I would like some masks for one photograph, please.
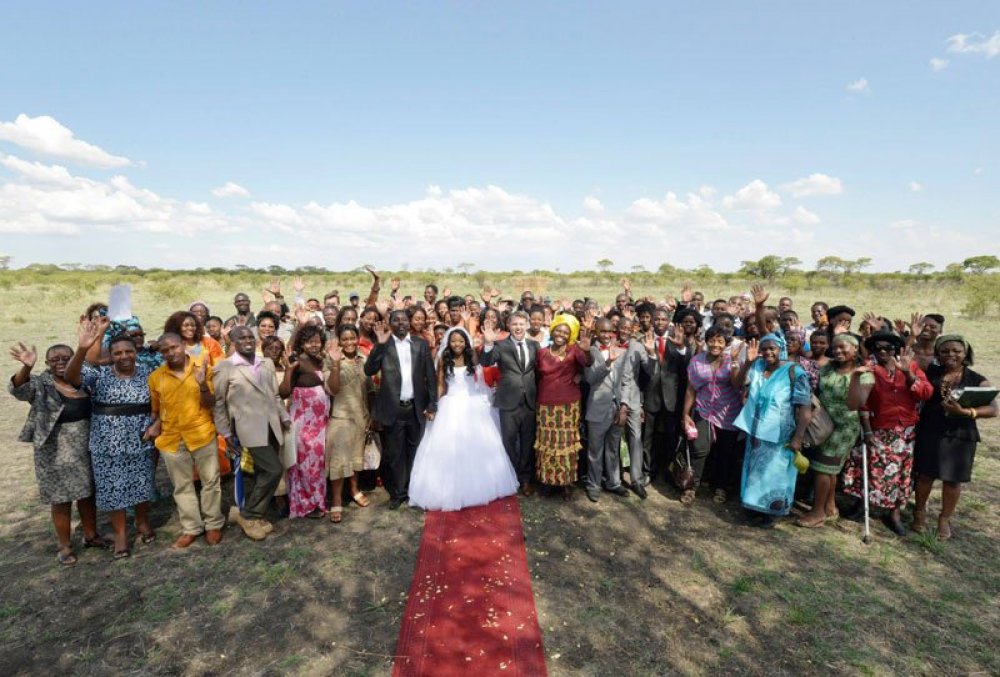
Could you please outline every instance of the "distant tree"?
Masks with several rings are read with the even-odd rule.
[[[926,275],[934,269],[935,265],[928,262],[918,262],[909,266],[908,273],[916,275]]]
[[[59,266],[64,270],[69,271],[77,271],[82,268],[82,264],[73,262],[69,263],[64,263]]]
[[[607,258],[597,261],[597,265],[602,272],[608,272],[615,262]]]
[[[844,260],[844,274],[854,274],[860,272],[863,268],[868,267],[872,264],[872,259],[869,257],[862,257],[855,260]]]
[[[663,263],[657,268],[657,273],[660,275],[667,276],[675,274],[678,272],[678,269],[674,266],[668,263]]]
[[[965,259],[961,264],[964,269],[977,274],[987,273],[1000,267],[1000,260],[997,256],[991,255],[981,255]]]
[[[267,268],[267,272],[272,275],[282,275],[287,273],[286,269],[282,266],[278,265],[269,265]]]
[[[739,272],[745,275],[763,278],[767,280],[771,280],[792,270],[797,266],[801,264],[801,260],[796,257],[781,257],[774,255],[767,255],[756,261],[750,260],[741,261],[741,268]]]
[[[826,256],[819,259],[816,264],[816,270],[819,272],[825,272],[836,273],[843,272],[845,265],[844,259],[836,256]]]
[[[639,274],[647,272],[645,266],[641,265],[633,265],[631,269],[633,273]]]
[[[4,254],[0,254],[0,270],[4,271],[8,270],[13,259],[13,257],[9,255]]]
[[[464,262],[457,265],[457,269],[461,272],[467,274],[475,267],[475,263]]]

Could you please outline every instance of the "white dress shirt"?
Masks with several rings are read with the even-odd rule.
[[[400,399],[402,401],[412,400],[414,397],[412,366],[411,342],[408,334],[405,339],[400,340],[394,334],[393,337],[400,365],[401,378]]]

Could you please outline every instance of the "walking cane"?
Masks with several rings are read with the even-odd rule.
[[[864,513],[864,526],[863,543],[868,544],[870,540],[869,502],[868,467],[867,446],[863,438],[862,440],[861,447],[862,460]]]

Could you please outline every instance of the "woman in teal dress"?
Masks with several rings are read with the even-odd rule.
[[[741,502],[754,526],[773,527],[777,517],[787,515],[793,503],[795,483],[798,471],[794,462],[796,453],[801,451],[804,433],[811,417],[809,375],[779,357],[785,349],[783,338],[771,333],[756,341],[752,339],[747,343],[747,359],[738,377],[738,382],[746,382],[747,400],[734,424],[747,434],[746,446],[741,483]]]
[[[818,399],[833,421],[833,434],[815,449],[810,458],[810,466],[814,474],[814,497],[812,510],[801,516],[796,523],[800,526],[810,528],[820,527],[828,520],[836,520],[840,515],[835,503],[836,480],[853,448],[857,445],[861,430],[861,425],[858,410],[865,402],[851,400],[849,391],[852,379],[858,379],[861,386],[874,385],[874,376],[869,372],[856,372],[859,366],[859,343],[857,338],[848,332],[834,335],[832,346],[833,360],[819,370]]]

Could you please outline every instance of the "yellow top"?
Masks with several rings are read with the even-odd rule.
[[[182,439],[188,451],[194,451],[210,443],[216,436],[212,407],[206,408],[201,405],[200,386],[194,377],[194,369],[200,369],[205,352],[199,357],[188,356],[183,376],[176,375],[165,362],[149,376],[148,384],[151,396],[152,412],[160,417],[161,433],[155,440],[155,446],[162,452],[176,452]],[[205,386],[214,393],[211,365],[206,372]]]

